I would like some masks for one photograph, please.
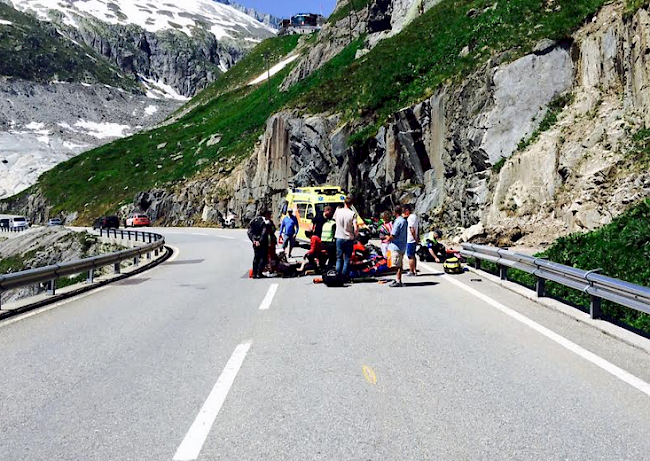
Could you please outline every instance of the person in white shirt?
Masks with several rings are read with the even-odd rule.
[[[352,254],[355,240],[358,234],[358,229],[357,214],[352,208],[353,200],[351,196],[346,197],[344,207],[338,208],[334,214],[334,219],[336,223],[336,230],[335,234],[337,255],[336,272],[342,277],[344,281],[348,281],[350,269],[350,261]]]
[[[409,267],[410,271],[407,275],[411,276],[417,276],[417,255],[416,257],[417,244],[419,241],[419,220],[417,215],[413,211],[411,205],[404,205],[404,216],[407,220],[408,224],[407,243],[407,249],[406,253],[409,261]]]

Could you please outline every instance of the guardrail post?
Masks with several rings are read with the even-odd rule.
[[[591,295],[590,312],[590,314],[592,319],[597,319],[602,317],[602,298]]]
[[[475,269],[480,270],[481,268],[481,260],[478,258],[474,258],[474,265]]]
[[[139,265],[140,257],[138,256],[137,255],[134,259],[134,265],[137,266]]]
[[[149,233],[148,238],[148,243],[152,243],[152,237],[151,233]]]
[[[87,278],[87,283],[91,284],[94,283],[94,279],[95,271],[94,269],[90,269],[92,270],[88,271]]]
[[[540,277],[536,277],[536,289],[537,297],[544,297],[545,295],[545,282],[546,280]]]
[[[52,296],[56,294],[56,279],[54,279],[47,282],[47,294]]]
[[[152,255],[151,252],[147,252],[146,254],[146,258],[147,260],[151,260],[152,259]]]
[[[114,264],[114,274],[116,274],[116,275],[121,273],[121,269],[120,264],[119,262]]]
[[[500,278],[502,280],[508,280],[507,274],[508,270],[508,266],[498,265]]]

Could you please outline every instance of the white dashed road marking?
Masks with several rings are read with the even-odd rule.
[[[277,283],[273,283],[269,288],[264,299],[263,300],[259,308],[259,310],[266,310],[270,308],[271,304],[279,286]]]
[[[173,461],[191,461],[197,459],[201,451],[205,441],[220,410],[238,373],[250,348],[252,341],[248,341],[237,346],[209,395],[174,456]]]

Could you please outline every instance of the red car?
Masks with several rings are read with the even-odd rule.
[[[147,215],[141,214],[132,214],[126,221],[126,227],[142,227],[151,226],[151,221]]]

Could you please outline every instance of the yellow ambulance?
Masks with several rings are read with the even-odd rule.
[[[345,202],[346,194],[342,188],[335,186],[320,186],[318,187],[298,187],[288,189],[287,195],[283,201],[281,207],[281,221],[287,214],[287,210],[292,208],[299,223],[299,232],[297,237],[298,241],[307,242],[310,240],[306,235],[306,231],[312,230],[312,220],[317,213],[322,214],[327,206],[331,206],[335,210]],[[365,224],[359,216],[359,223],[360,227]]]

